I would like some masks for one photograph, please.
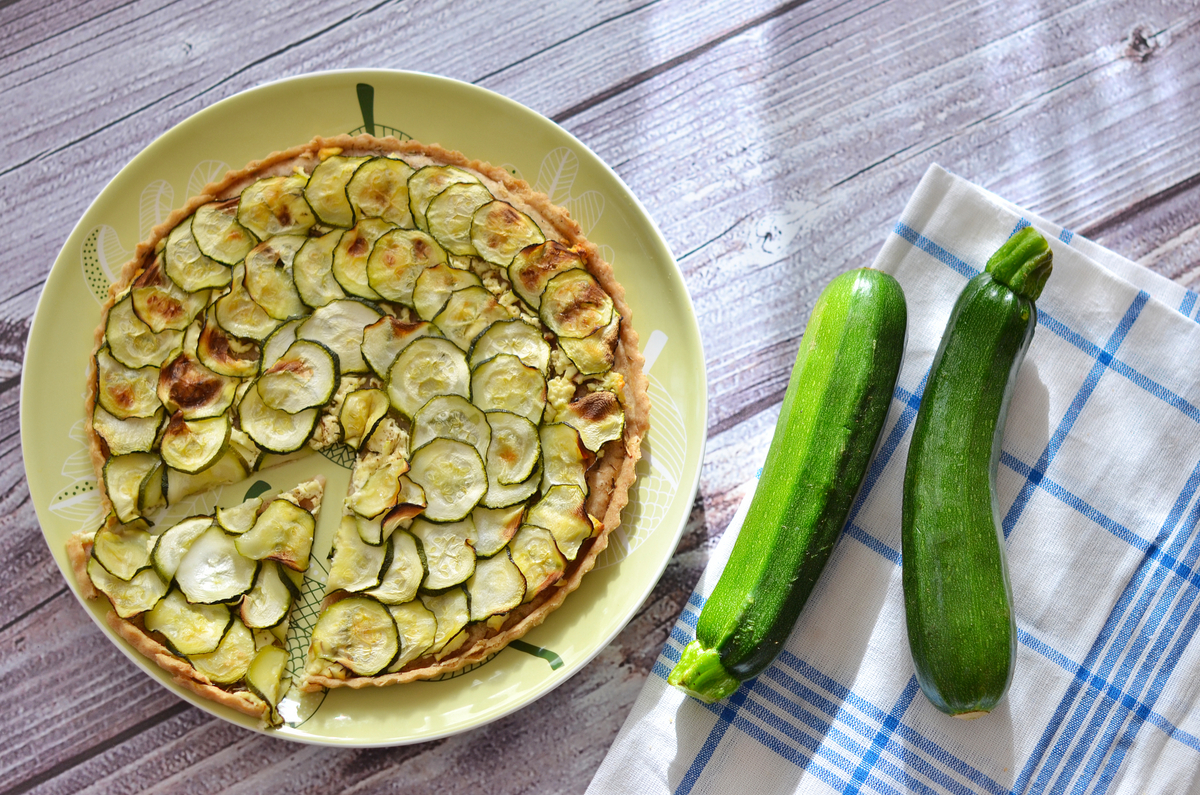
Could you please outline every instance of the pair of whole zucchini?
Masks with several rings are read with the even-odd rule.
[[[1030,226],[1012,235],[961,292],[934,359],[913,432],[905,474],[902,520],[903,579],[909,640],[919,684],[937,709],[964,718],[986,714],[1000,701],[1011,679],[1015,653],[1015,627],[995,493],[995,478],[1006,412],[1016,375],[1036,326],[1035,302],[1051,272],[1052,256],[1045,239]],[[906,303],[900,286],[892,276],[862,268],[836,277],[820,296],[805,331],[761,477],[726,568],[700,615],[695,636],[668,677],[670,683],[705,701],[720,700],[767,667],[781,651],[845,524],[883,429],[902,359],[906,330]]]

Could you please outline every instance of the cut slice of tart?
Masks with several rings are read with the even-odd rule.
[[[433,145],[364,136],[321,139],[268,156],[205,187],[142,242],[112,289],[97,331],[86,402],[92,452],[105,500],[117,519],[75,541],[81,582],[111,598],[117,631],[151,656],[169,661],[177,678],[202,685],[252,715],[279,694],[279,653],[261,638],[310,558],[295,500],[222,510],[208,524],[194,519],[159,533],[147,524],[186,496],[243,480],[267,465],[340,446],[352,461],[332,547],[329,578],[300,688],[382,685],[433,677],[488,657],[544,620],[581,583],[621,518],[650,419],[645,377],[625,295],[611,268],[566,212],[505,170]],[[230,565],[203,568],[188,560],[192,550]]]
[[[120,637],[172,676],[176,683],[203,697],[263,720],[267,724],[279,723],[273,708],[286,687],[284,667],[273,662],[287,657],[284,646],[291,610],[299,591],[324,493],[325,478],[318,476],[286,492],[255,497],[238,506],[188,518],[165,528],[152,527],[141,518],[124,524],[113,514],[98,531],[72,535],[67,550],[84,597],[108,600],[107,622]]]

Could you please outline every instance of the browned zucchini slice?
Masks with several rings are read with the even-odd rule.
[[[366,276],[373,291],[385,299],[409,305],[413,304],[413,293],[418,278],[424,270],[447,261],[446,253],[431,236],[419,230],[393,229],[377,239],[366,262]]]
[[[517,295],[536,311],[540,308],[542,295],[549,280],[567,270],[585,268],[583,258],[579,251],[552,240],[529,246],[517,252],[508,268],[509,281]]]
[[[186,420],[217,416],[229,409],[235,399],[238,383],[237,379],[215,373],[200,363],[195,357],[185,351],[164,365],[160,373],[157,388],[158,398],[170,413],[180,412]]]
[[[413,221],[409,205],[408,180],[415,170],[402,160],[390,157],[375,157],[358,168],[347,186],[347,194],[357,219],[369,217],[380,218],[396,226],[413,227]]]
[[[377,241],[394,228],[391,224],[379,218],[364,218],[343,233],[333,251],[331,270],[334,276],[341,287],[350,295],[377,301],[382,296],[372,288],[368,274],[368,262]]]
[[[613,301],[587,270],[571,269],[557,275],[548,282],[542,296],[540,316],[544,324],[559,337],[585,338],[611,323],[614,317]]]
[[[244,262],[245,273],[244,282],[247,293],[274,320],[285,320],[308,313],[308,306],[302,301],[293,277],[293,262],[296,254],[307,238],[301,235],[279,235],[268,239],[254,247],[247,255]]]
[[[468,350],[477,336],[497,321],[512,319],[511,315],[485,287],[473,286],[456,291],[449,296],[444,306],[432,320],[446,337],[464,351]]]
[[[265,177],[246,187],[241,193],[236,220],[260,240],[280,235],[305,235],[316,222],[316,218],[304,197],[304,190],[308,179],[300,175]]]
[[[235,198],[209,203],[198,208],[191,218],[190,228],[198,248],[204,255],[217,262],[231,266],[241,261],[257,241],[251,232],[237,221],[239,199]]]
[[[494,200],[478,208],[472,219],[470,239],[479,256],[486,261],[507,268],[517,253],[528,246],[544,242],[545,236],[532,218],[504,201]]]
[[[412,341],[427,336],[441,336],[441,332],[432,323],[425,321],[414,323],[408,323],[392,315],[386,315],[363,329],[363,338],[361,346],[362,356],[376,374],[385,379],[397,355]]]

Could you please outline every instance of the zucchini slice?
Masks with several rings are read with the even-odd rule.
[[[477,252],[471,240],[472,219],[476,211],[494,198],[488,189],[480,183],[457,183],[449,186],[430,201],[426,210],[426,221],[429,232],[448,252],[461,256],[476,256]]]
[[[486,261],[505,268],[511,263],[517,253],[528,246],[545,242],[545,236],[532,218],[504,201],[494,200],[478,208],[472,218],[470,239],[479,256]]]
[[[624,429],[624,412],[616,395],[608,391],[601,390],[584,395],[568,404],[567,408],[557,418],[578,431],[585,448],[596,453],[604,443],[621,437]]]
[[[408,531],[398,530],[389,537],[390,559],[381,572],[378,585],[365,592],[369,595],[388,605],[397,605],[415,599],[419,587],[425,576],[425,568],[415,539]],[[402,630],[402,646],[404,645]]]
[[[212,604],[229,601],[250,590],[254,583],[259,567],[257,560],[248,559],[239,553],[235,538],[226,534],[214,524],[192,542],[180,561],[175,573],[175,582],[190,602],[197,604]]]
[[[460,587],[455,587],[443,594],[435,595],[423,595],[419,598],[423,604],[436,618],[436,632],[431,646],[426,650],[426,654],[435,654],[443,649],[459,634],[469,621],[468,594]]]
[[[495,322],[477,337],[471,345],[468,355],[468,363],[472,369],[499,354],[509,354],[515,356],[527,366],[536,368],[544,374],[548,371],[551,352],[551,347],[542,335],[542,331],[534,325],[521,319],[510,319]]]
[[[339,155],[334,155],[326,158],[314,168],[304,189],[304,197],[320,222],[329,226],[349,228],[354,222],[354,210],[347,195],[347,186],[359,166],[371,159],[370,157],[347,157]]]
[[[111,455],[122,455],[135,452],[150,452],[157,438],[158,428],[162,424],[163,412],[157,410],[152,416],[121,419],[114,416],[97,403],[93,411],[92,426],[99,436],[103,438]]]
[[[157,393],[160,374],[159,367],[147,366],[135,369],[124,366],[110,354],[108,348],[102,348],[96,353],[98,403],[110,414],[119,419],[152,417],[163,407]]]
[[[158,257],[141,272],[133,282],[130,293],[134,313],[156,334],[168,330],[182,331],[188,327],[207,302],[208,292],[188,293],[170,280],[163,270],[162,258]]]
[[[368,275],[368,261],[378,240],[395,227],[380,218],[363,218],[352,228],[344,232],[333,252],[331,270],[336,280],[348,294],[376,301],[382,296],[372,288]]]
[[[308,238],[295,255],[292,261],[292,275],[296,289],[303,302],[314,309],[347,296],[332,272],[333,253],[343,235],[343,230],[336,229],[321,236]]]
[[[293,452],[302,448],[311,436],[321,410],[314,407],[292,414],[266,406],[257,388],[251,387],[244,395],[238,409],[242,429],[254,442],[265,450],[280,454]]]
[[[386,513],[382,513],[374,518],[368,518],[355,513],[351,515],[355,522],[356,530],[361,540],[368,545],[377,546],[384,544],[387,539],[383,530],[383,522],[386,517]]]
[[[176,412],[169,420],[162,434],[160,442],[160,453],[167,466],[184,473],[195,474],[213,465],[224,453],[228,447],[232,427],[228,412],[210,418],[191,420],[184,420],[182,413]]]
[[[486,457],[492,433],[486,414],[462,397],[457,395],[442,395],[431,399],[414,415],[410,439],[410,449],[415,450],[436,438],[452,439],[470,444],[480,453],[481,457]]]
[[[322,344],[309,340],[300,339],[293,343],[282,356],[266,369],[256,382],[256,387],[265,405],[270,408],[292,414],[328,403],[336,391],[340,380],[338,362],[334,354]]]
[[[184,556],[190,548],[193,542],[211,528],[213,523],[211,517],[198,516],[185,519],[165,531],[158,539],[153,551],[152,564],[158,575],[166,582],[172,581]]]
[[[354,515],[347,515],[342,518],[335,536],[326,586],[327,594],[339,590],[350,592],[361,592],[375,587],[380,584],[381,573],[387,562],[389,547],[385,544],[375,546],[364,542],[359,533]]]
[[[128,581],[136,574],[150,565],[152,553],[155,546],[156,538],[148,532],[148,524],[143,520],[136,520],[127,524],[116,523],[110,520],[96,532],[93,541],[92,554],[106,570],[121,580]]]
[[[366,372],[367,366],[362,354],[362,345],[364,337],[364,328],[379,321],[384,315],[376,306],[364,301],[353,299],[344,299],[331,302],[315,310],[296,330],[297,338],[320,342],[336,355],[341,374]]]
[[[550,279],[546,285],[542,296],[539,314],[544,324],[558,336],[582,339],[602,329],[611,323],[615,314],[612,299],[589,272],[579,269],[570,269]]]
[[[364,360],[381,379],[386,379],[389,371],[397,355],[412,341],[429,336],[441,337],[441,332],[430,322],[422,321],[415,323],[408,323],[395,316],[386,315],[364,328],[361,349]]]
[[[252,233],[237,221],[239,197],[226,200],[207,203],[196,210],[191,219],[190,229],[198,247],[202,254],[219,263],[230,266],[240,262],[257,242]]]
[[[166,330],[156,333],[138,317],[133,308],[132,297],[128,294],[110,308],[106,321],[105,340],[112,357],[127,367],[137,369],[148,366],[158,366],[175,352],[181,350],[183,332],[176,330]]]
[[[438,522],[453,522],[465,518],[488,489],[488,480],[482,459],[475,448],[463,442],[446,439],[435,439],[414,452],[408,477],[423,489],[427,503],[424,515],[428,520]]]
[[[488,472],[487,490],[480,503],[487,508],[501,508],[510,507],[524,502],[536,492],[541,482],[542,476],[540,465],[534,471],[527,480],[517,484],[500,484],[494,470]]]
[[[538,428],[527,418],[508,411],[491,411],[486,414],[487,422],[491,429],[491,439],[487,450],[485,463],[489,478],[503,486],[509,486],[525,482],[531,475],[538,464],[541,456]]]
[[[400,644],[396,625],[388,608],[376,600],[361,596],[353,596],[331,604],[321,614],[311,634],[311,655],[338,663],[359,676],[372,676],[386,669],[399,653]]]
[[[147,630],[161,634],[173,652],[182,656],[210,653],[218,648],[233,620],[233,615],[227,606],[220,604],[192,604],[178,588],[173,588],[145,614],[144,625]]]
[[[401,644],[401,652],[388,668],[388,672],[397,672],[410,662],[426,654],[433,647],[437,634],[437,617],[422,601],[414,599],[400,604],[389,605],[388,608],[396,624]]]
[[[510,543],[509,548],[513,561],[520,570],[526,581],[526,595],[524,601],[528,602],[539,593],[562,577],[566,567],[566,561],[555,542],[550,530],[526,523],[518,531]]]
[[[582,544],[595,533],[595,527],[585,509],[586,491],[575,485],[558,485],[550,488],[528,512],[526,522],[550,530],[560,551],[569,562],[575,559]]]
[[[380,218],[396,226],[413,227],[413,221],[409,205],[408,179],[414,172],[413,168],[398,158],[380,156],[373,158],[359,167],[347,185],[346,192],[357,219],[368,217]]]
[[[474,546],[476,554],[480,557],[490,557],[496,554],[506,546],[520,527],[525,510],[523,502],[512,506],[494,509],[479,505],[472,512],[472,517],[475,527],[475,535]]]
[[[414,520],[408,531],[421,543],[426,567],[426,574],[422,584],[425,589],[437,591],[465,582],[475,570],[476,558],[474,550],[470,543],[474,536],[474,526],[469,514],[465,520],[447,523],[436,523],[419,518]]]
[[[467,287],[476,286],[482,287],[482,281],[474,272],[454,267],[447,263],[440,263],[429,267],[419,273],[413,287],[410,302],[422,319],[431,320],[437,315],[453,292]]]
[[[543,472],[542,491],[546,492],[551,487],[557,485],[572,485],[587,490],[586,473],[595,457],[594,453],[585,447],[578,432],[572,427],[564,423],[553,423],[540,426],[539,431],[542,452]]]
[[[237,378],[250,378],[257,374],[261,359],[261,346],[258,341],[236,337],[230,334],[217,322],[214,309],[210,307],[206,314],[197,343],[196,355],[201,364],[217,374]]]
[[[305,235],[316,222],[315,216],[303,195],[308,178],[301,175],[263,177],[242,190],[236,220],[260,240],[280,235]]]
[[[253,498],[233,507],[217,507],[215,513],[215,521],[226,532],[232,535],[241,535],[252,528],[257,518],[259,510],[264,502],[262,496]]]
[[[445,304],[432,320],[444,335],[464,351],[468,350],[471,344],[479,335],[495,322],[512,318],[512,316],[485,287],[471,286],[457,291],[451,294]]]
[[[267,560],[262,562],[253,586],[245,595],[239,606],[239,615],[243,624],[252,629],[264,629],[276,626],[285,619],[296,595],[296,586],[275,561]]]
[[[262,344],[261,370],[267,370],[277,362],[297,339],[296,332],[300,325],[305,322],[308,318],[296,318],[284,323],[276,328]]]
[[[158,483],[157,494],[161,500],[162,459],[154,453],[131,453],[126,455],[110,457],[104,464],[103,471],[105,489],[118,520],[123,523],[128,523],[144,515],[153,505],[154,500],[147,498],[152,496]]]
[[[465,586],[469,596],[470,612],[470,621],[482,621],[492,616],[505,613],[519,606],[524,599],[526,587],[524,575],[512,560],[506,549],[492,557],[479,560],[472,575]]]
[[[253,634],[242,621],[235,617],[215,651],[205,654],[194,654],[189,656],[189,661],[196,670],[215,684],[233,684],[243,679],[256,655],[255,643]]]
[[[214,317],[221,327],[234,336],[262,342],[280,325],[280,321],[274,318],[252,298],[245,285],[245,266],[242,261],[234,266],[229,292],[217,299],[214,305]]]
[[[515,413],[535,424],[540,423],[547,401],[547,384],[542,372],[535,367],[528,366],[512,354],[499,354],[475,367],[471,375],[471,388],[472,402],[485,411],[501,410]]]
[[[233,404],[239,383],[237,379],[218,374],[201,364],[196,357],[184,351],[164,365],[161,370],[157,386],[157,397],[170,414],[181,413],[185,419],[198,419],[218,416],[226,412]]]
[[[469,183],[479,183],[479,178],[465,170],[451,165],[433,165],[420,168],[408,178],[409,204],[413,221],[418,228],[428,231],[429,227],[426,217],[426,211],[431,201],[452,184]]]
[[[231,271],[230,267],[207,256],[201,251],[192,232],[192,218],[189,217],[174,228],[167,237],[164,252],[164,269],[167,276],[184,291],[192,293],[210,289],[227,287],[231,279]]]
[[[309,563],[315,527],[315,519],[311,513],[286,499],[277,498],[260,514],[252,528],[235,539],[236,548],[241,555],[254,560],[274,560],[296,571],[306,571]]]
[[[247,671],[244,680],[248,689],[273,707],[277,705],[285,691],[282,685],[289,656],[284,648],[274,645],[267,645],[258,650]]]
[[[614,312],[612,321],[606,326],[581,339],[562,337],[558,339],[561,348],[582,375],[600,375],[611,370],[615,362],[615,349],[619,338],[621,317]]]
[[[543,243],[530,246],[523,249],[516,254],[508,268],[508,275],[514,291],[528,305],[535,310],[540,309],[542,295],[549,281],[562,272],[574,269],[585,269],[584,260],[579,252],[556,241],[550,240]]]
[[[386,538],[395,532],[399,528],[408,526],[409,521],[423,512],[427,504],[423,489],[411,481],[407,475],[401,475],[400,480],[400,489],[396,504],[382,519],[381,535]]]
[[[245,462],[231,446],[213,465],[197,474],[191,474],[165,467],[167,479],[167,501],[171,504],[176,504],[185,497],[212,489],[218,486],[234,483],[244,479],[248,473]]]
[[[400,489],[399,478],[407,472],[410,464],[401,457],[380,456],[363,457],[355,464],[349,496],[346,500],[346,505],[358,515],[370,519],[381,516],[396,504]]]
[[[456,395],[466,398],[470,393],[470,375],[463,351],[447,339],[436,337],[422,337],[412,342],[397,355],[388,373],[387,392],[391,405],[407,417],[412,418],[431,398],[444,395]]]
[[[343,441],[346,445],[356,449],[369,437],[376,426],[387,414],[390,404],[386,393],[380,389],[366,388],[353,391],[344,396],[339,415],[339,423],[342,429]]]
[[[413,294],[418,277],[425,269],[448,262],[446,253],[430,235],[419,230],[393,229],[377,239],[366,263],[366,275],[371,288],[382,298],[412,306]]]
[[[151,568],[143,569],[126,581],[111,574],[95,557],[90,557],[87,564],[88,578],[95,587],[107,596],[118,616],[127,619],[150,610],[156,606],[167,592],[169,586]]]
[[[307,313],[308,308],[301,298],[293,278],[293,262],[296,254],[307,238],[300,235],[279,235],[265,240],[253,248],[247,255],[244,262],[244,283],[247,293],[274,320],[285,320]]]

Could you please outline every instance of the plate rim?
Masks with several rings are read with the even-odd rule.
[[[543,114],[496,91],[450,77],[421,71],[380,68],[340,68],[301,73],[263,82],[241,90],[204,107],[155,136],[107,180],[67,234],[47,273],[32,314],[24,348],[27,355],[36,339],[49,332],[43,330],[50,322],[46,298],[55,269],[60,269],[85,220],[128,171],[133,170],[178,130],[203,122],[204,118],[228,103],[243,101],[247,95],[275,90],[321,78],[360,76],[445,83],[469,92],[478,92],[518,114],[531,114],[563,136],[581,153],[585,153],[622,191],[667,256],[667,277],[676,284],[686,312],[680,313],[698,351],[698,394],[693,393],[702,420],[695,453],[686,457],[696,463],[691,483],[681,483],[674,500],[692,504],[698,493],[708,439],[707,420],[709,405],[706,359],[695,307],[676,257],[653,218],[636,195],[607,162],[565,128]],[[466,724],[425,735],[368,741],[287,731],[288,727],[265,728],[258,722],[242,722],[240,713],[197,695],[156,674],[152,663],[116,636],[85,599],[73,575],[63,565],[44,527],[37,499],[32,500],[42,539],[50,549],[51,557],[76,600],[109,641],[149,677],[181,700],[233,725],[261,734],[301,744],[342,748],[396,747],[442,739],[484,727],[535,703],[579,673],[624,630],[663,576],[687,527],[690,509],[685,509],[669,543],[669,552],[653,567],[631,607],[591,651],[565,666],[566,672],[541,680],[546,682],[489,715]],[[29,470],[27,404],[31,397],[26,362],[22,362],[19,391],[19,431],[27,484],[33,491]]]

